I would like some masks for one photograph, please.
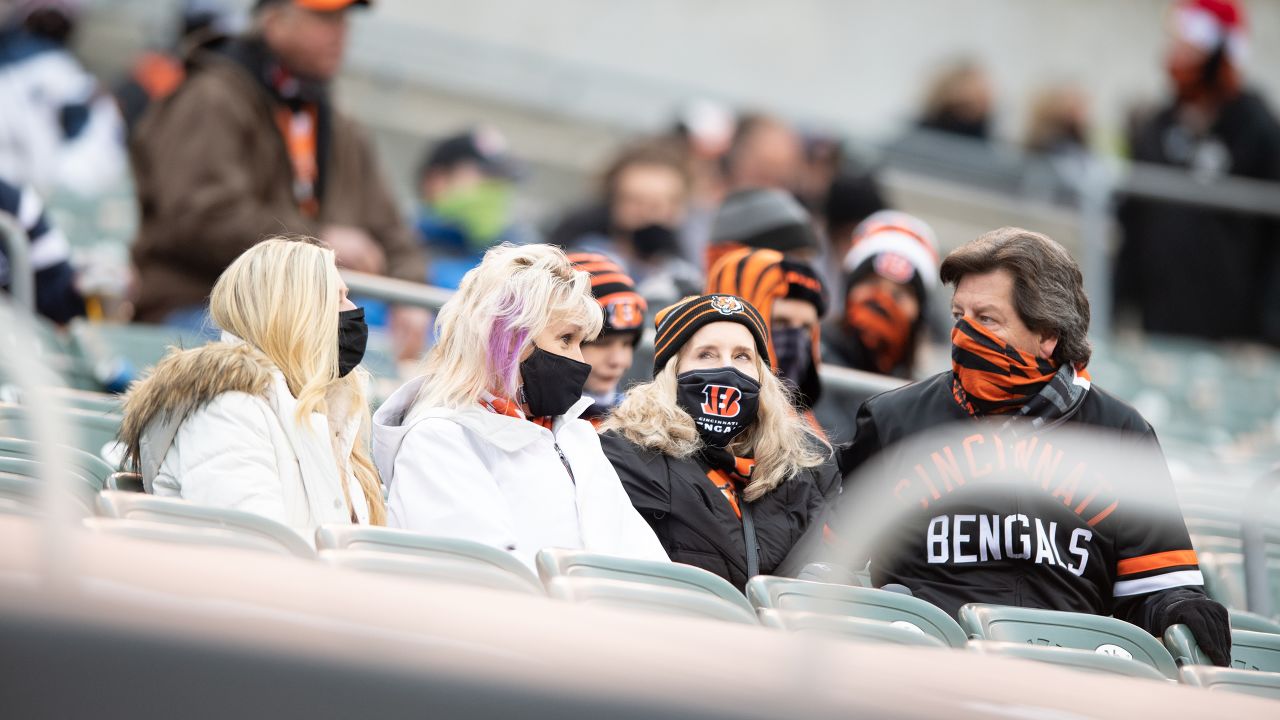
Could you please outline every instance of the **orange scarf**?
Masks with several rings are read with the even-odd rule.
[[[707,470],[707,478],[719,489],[729,502],[737,517],[742,518],[740,503],[740,487],[745,486],[750,480],[750,476],[756,464],[753,459],[733,456],[733,469],[712,468]]]
[[[307,104],[295,112],[286,105],[277,106],[275,113],[277,125],[285,141],[293,170],[295,198],[301,211],[309,217],[317,217],[319,213],[319,199],[316,195],[316,188],[319,178],[317,147],[317,132],[318,114],[316,106]]]
[[[487,400],[481,400],[481,405],[490,411],[500,415],[521,419],[525,419],[551,431],[554,419],[548,416],[538,417],[527,417],[520,408],[518,404],[510,400],[494,397]]]
[[[1000,414],[1016,411],[1029,399],[1039,393],[1056,374],[1057,364],[1050,360],[1035,357],[1018,350],[980,326],[971,325],[967,320],[961,319],[952,331],[953,394],[957,402],[972,415]]]

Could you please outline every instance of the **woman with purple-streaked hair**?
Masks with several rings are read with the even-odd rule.
[[[490,249],[480,265],[465,274],[457,293],[441,310],[436,323],[438,338],[427,359],[425,374],[398,389],[374,415],[374,460],[388,489],[388,525],[424,533],[465,538],[503,548],[533,568],[536,552],[545,547],[571,548],[643,559],[668,560],[651,528],[633,508],[590,423],[579,416],[593,402],[582,394],[591,367],[583,361],[581,345],[597,337],[603,322],[602,310],[592,297],[589,274],[574,269],[562,251],[550,245],[503,245]]]

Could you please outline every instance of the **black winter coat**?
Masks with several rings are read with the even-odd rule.
[[[601,435],[602,448],[617,472],[634,506],[651,526],[672,561],[696,566],[722,577],[741,590],[748,580],[746,553],[742,523],[721,491],[711,482],[697,460],[672,458],[636,445],[612,430]],[[757,539],[760,574],[797,571],[787,560],[792,550],[810,528],[820,528],[830,504],[841,487],[839,474],[833,459],[788,480],[750,504]]]

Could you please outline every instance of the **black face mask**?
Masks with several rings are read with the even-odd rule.
[[[694,419],[699,434],[706,445],[723,449],[757,418],[760,384],[734,367],[723,367],[704,370],[694,370],[677,375],[677,404]]]
[[[543,350],[535,345],[532,354],[519,364],[522,378],[521,399],[528,406],[530,414],[535,417],[559,416],[568,411],[583,395],[583,388],[591,370],[591,365]]]
[[[812,364],[812,336],[810,328],[783,328],[779,327],[772,330],[773,345],[778,368],[777,374],[794,389],[799,387],[804,380]]]
[[[638,228],[632,232],[632,238],[633,248],[637,256],[642,260],[648,260],[660,255],[673,255],[679,252],[679,241],[675,231],[671,228],[663,225],[652,224]]]
[[[366,349],[368,337],[368,327],[365,320],[365,312],[363,308],[357,308],[339,312],[338,336],[338,363],[339,377],[346,377],[363,359]]]

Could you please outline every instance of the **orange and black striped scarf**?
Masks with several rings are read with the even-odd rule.
[[[518,404],[512,401],[494,396],[490,396],[481,400],[481,405],[491,412],[519,419],[524,419],[549,430],[552,429],[554,418],[549,416],[537,417],[527,417]]]
[[[1068,365],[1060,367],[1054,361],[1035,357],[1021,351],[982,328],[961,319],[952,331],[953,395],[957,403],[972,416],[1006,414],[1031,417],[1043,422],[1070,415],[1077,408],[1090,387],[1088,371]]]
[[[753,459],[735,456],[726,450],[710,447],[704,447],[699,459],[708,479],[726,498],[738,519],[742,519],[741,504],[741,492],[748,482],[757,462]]]

